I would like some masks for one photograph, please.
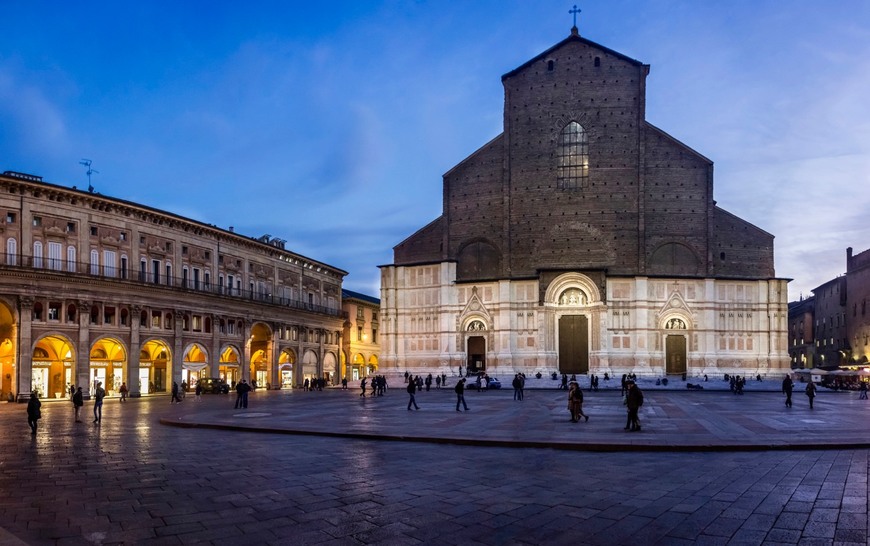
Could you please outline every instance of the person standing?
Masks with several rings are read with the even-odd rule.
[[[97,382],[97,386],[95,391],[94,396],[95,403],[93,411],[94,415],[94,423],[101,423],[102,412],[103,402],[105,395],[105,391],[102,386],[102,382]]]
[[[460,403],[463,406],[465,411],[468,411],[469,409],[465,400],[464,393],[465,388],[466,378],[461,378],[457,383],[454,389],[457,395],[456,412],[460,411]]]
[[[785,407],[792,408],[792,403],[793,383],[789,375],[786,375],[782,383],[782,392],[786,394]]]
[[[341,381],[342,389],[343,390],[347,390],[347,386],[348,382],[347,377],[343,377]]]
[[[520,393],[520,383],[519,374],[515,374],[512,382],[512,386],[514,389],[514,398],[513,396],[514,401],[521,401],[522,399]]]
[[[122,382],[122,384],[120,388],[119,387],[120,399],[121,402],[125,402],[127,398],[129,389],[127,387],[125,382]]]
[[[816,388],[812,380],[810,380],[805,388],[805,392],[809,400],[809,405],[810,409],[813,409],[813,404],[816,393]]]
[[[74,405],[75,415],[75,422],[81,422],[81,410],[84,404],[82,389],[81,387],[77,387],[76,391],[72,399]]]
[[[626,398],[627,414],[627,423],[624,430],[636,431],[640,431],[641,427],[638,414],[639,410],[643,403],[643,393],[633,380],[629,380],[626,385],[627,389]]]
[[[177,383],[178,382],[173,381],[173,383],[171,391],[172,396],[171,397],[171,404],[174,403],[179,403],[182,401],[179,397],[179,387]]]
[[[245,382],[241,381],[237,383],[235,389],[237,393],[237,398],[235,402],[234,409],[239,409],[242,407],[242,403],[243,395],[245,391]],[[306,380],[305,390],[307,390],[307,378]]]
[[[407,391],[409,394],[409,402],[407,408],[410,412],[412,404],[416,410],[420,409],[416,402],[415,398],[415,394],[417,389],[417,382],[412,378],[408,383]]]
[[[27,409],[28,423],[31,429],[31,434],[36,436],[38,421],[41,417],[41,403],[38,398],[38,392],[33,391],[28,402]]]
[[[248,397],[249,393],[252,389],[251,385],[247,383],[247,381],[243,379],[242,382],[242,388],[243,386],[242,393],[241,402],[243,410],[248,408]]]
[[[197,401],[201,401],[202,389],[201,381],[197,381],[195,388],[195,400]]]

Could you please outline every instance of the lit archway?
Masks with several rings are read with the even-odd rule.
[[[182,365],[182,388],[185,384],[188,390],[193,390],[200,379],[207,376],[206,370],[208,361],[208,355],[206,349],[197,343],[189,345],[184,354]]]
[[[254,386],[269,388],[271,365],[271,350],[272,330],[266,325],[262,323],[256,323],[252,326],[250,344],[251,351],[250,372],[250,380]]]
[[[127,355],[125,347],[118,339],[108,337],[97,340],[91,348],[89,357],[91,373],[90,378],[90,392],[95,392],[98,383],[102,385],[108,396],[117,394],[126,377]]]
[[[74,384],[75,378],[75,368],[74,347],[71,341],[62,335],[48,335],[37,340],[32,351],[31,384],[31,392],[38,392],[41,397],[49,397],[60,398],[68,394],[70,386]]]
[[[0,303],[0,400],[4,401],[14,397],[17,393],[15,378],[16,376],[15,369],[16,363],[17,345],[15,331],[15,319],[10,308],[3,303]]]
[[[358,380],[368,375],[366,372],[364,356],[360,352],[353,355],[351,363],[351,374],[353,380]]]
[[[291,389],[293,385],[293,373],[296,362],[296,354],[291,348],[286,348],[280,353],[278,363],[280,371],[281,388]]]
[[[310,379],[319,377],[317,368],[318,366],[318,358],[315,352],[311,350],[306,350],[303,355],[302,364],[302,371],[304,378]]]
[[[235,346],[225,346],[221,351],[218,370],[218,376],[225,381],[233,389],[236,383],[240,380],[241,376],[240,361],[240,351]]]
[[[150,394],[168,391],[172,372],[172,353],[167,343],[158,339],[153,339],[146,342],[140,350],[139,385],[139,392],[143,394]]]
[[[368,362],[368,375],[372,375],[376,373],[378,369],[378,359],[376,355],[370,355]]]

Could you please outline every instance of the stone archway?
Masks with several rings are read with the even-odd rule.
[[[251,329],[251,335],[250,348],[251,360],[249,364],[250,380],[251,384],[261,388],[265,388],[270,387],[272,365],[271,361],[272,351],[272,331],[265,323],[255,323]]]
[[[207,376],[205,371],[208,365],[208,354],[205,348],[198,343],[192,343],[185,350],[182,363],[182,386],[186,385],[188,390],[194,390],[199,380]]]
[[[122,342],[117,339],[106,337],[96,341],[91,348],[89,357],[90,377],[90,392],[94,392],[98,383],[102,384],[107,396],[117,395],[127,373],[127,352]]]
[[[241,363],[240,352],[237,347],[229,345],[224,347],[221,351],[218,366],[218,377],[226,382],[232,389],[241,379]]]
[[[296,353],[290,348],[286,348],[281,351],[278,363],[280,374],[280,388],[285,389],[289,389],[293,387],[293,378],[296,365]]]
[[[18,354],[15,318],[11,309],[4,303],[0,301],[0,401],[13,400],[17,393],[15,368],[17,364],[16,355]],[[71,381],[74,382],[74,374]]]
[[[76,384],[76,365],[74,347],[73,343],[63,335],[51,334],[40,338],[35,343],[32,351],[30,392],[38,392],[41,398],[61,398],[68,395],[70,386]],[[11,376],[14,384],[14,371]]]
[[[139,380],[139,393],[146,394],[168,392],[171,384],[172,370],[172,353],[168,344],[160,339],[151,339],[142,345],[140,352]]]

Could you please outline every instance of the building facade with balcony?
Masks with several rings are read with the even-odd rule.
[[[345,316],[344,328],[342,340],[342,360],[343,376],[350,381],[355,381],[376,373],[379,366],[380,356],[379,333],[379,321],[380,299],[357,292],[342,289],[342,306]]]
[[[847,250],[846,279],[846,337],[850,344],[850,362],[867,365],[870,360],[870,309],[867,304],[870,300],[870,249],[853,255],[853,250],[850,246]]]
[[[133,202],[43,182],[40,177],[7,171],[0,178],[0,238],[5,252],[0,253],[0,388],[4,400],[26,400],[35,389],[44,397],[63,397],[71,385],[81,386],[88,395],[100,381],[111,395],[125,382],[133,396],[170,391],[173,382],[193,384],[201,377],[221,377],[232,383],[245,379],[262,387],[277,388],[301,385],[305,377],[338,376],[342,341],[341,285],[346,271],[284,249],[285,241],[267,236],[253,238]]]

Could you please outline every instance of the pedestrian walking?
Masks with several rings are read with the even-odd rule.
[[[577,423],[582,416],[587,423],[589,419],[588,415],[584,414],[582,410],[583,398],[583,393],[578,383],[572,381],[569,385],[568,405],[571,416],[571,421]]]
[[[122,384],[120,388],[119,387],[120,399],[121,402],[125,402],[127,398],[129,389],[127,387],[125,382],[122,382]]]
[[[860,392],[859,399],[866,400],[868,399],[868,386],[866,381],[861,381],[860,384],[860,388],[859,386]]]
[[[361,391],[359,395],[360,397],[364,397],[366,396],[366,392],[367,378],[364,377],[361,381],[360,385]]]
[[[520,392],[520,387],[521,385],[518,372],[512,380],[512,386],[514,389],[514,398],[513,396],[514,401],[521,401],[522,399]]]
[[[72,401],[74,406],[75,422],[81,422],[81,411],[84,404],[82,389],[81,387],[77,387],[76,391],[73,395]]]
[[[105,391],[102,386],[102,382],[97,382],[97,386],[95,391],[94,396],[95,403],[93,411],[94,417],[94,423],[101,423],[103,402],[105,395]]]
[[[420,409],[416,402],[415,398],[415,394],[417,389],[417,385],[416,381],[412,379],[408,383],[407,391],[409,394],[409,400],[407,410],[410,411],[412,404],[416,410]]]
[[[639,410],[643,403],[643,393],[633,380],[627,380],[626,384],[627,392],[625,396],[627,409],[627,422],[624,430],[631,431],[640,431],[641,427],[638,414]]]
[[[468,411],[469,409],[465,400],[464,393],[466,381],[466,378],[461,378],[457,383],[454,389],[457,395],[456,412],[460,411],[460,404],[463,406],[465,411]]]
[[[41,403],[38,398],[38,392],[33,391],[28,402],[27,411],[28,423],[31,429],[31,434],[36,436],[38,421],[41,417]]]
[[[202,388],[201,381],[197,381],[195,388],[195,400],[199,402],[200,400],[201,402]]]
[[[789,408],[793,407],[792,406],[793,383],[789,375],[786,375],[782,383],[782,392],[786,394],[785,406]]]
[[[241,401],[243,410],[248,408],[248,399],[249,393],[252,389],[251,385],[247,383],[247,381],[243,379],[242,382],[243,389],[242,392],[242,399]]]
[[[179,403],[182,401],[179,397],[179,386],[177,382],[173,381],[173,384],[171,390],[171,404],[174,403]]]
[[[810,409],[813,409],[813,404],[816,393],[816,388],[812,380],[810,380],[805,388],[805,392],[809,400],[809,405]]]

